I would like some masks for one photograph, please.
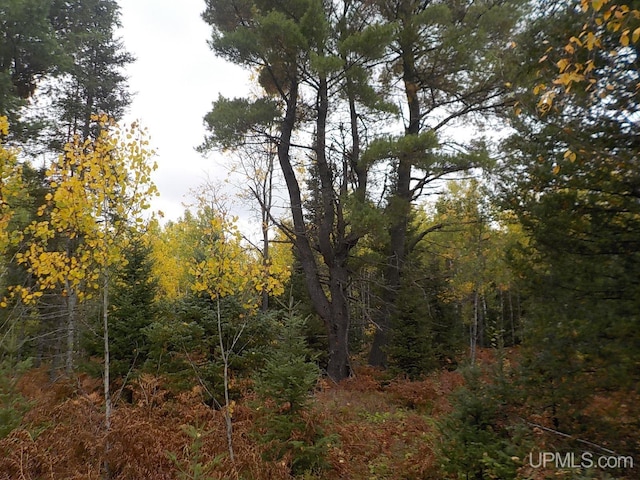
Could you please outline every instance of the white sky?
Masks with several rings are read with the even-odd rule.
[[[199,17],[205,7],[204,0],[120,0],[122,29],[119,33],[127,49],[138,60],[127,68],[130,89],[135,95],[128,114],[124,121],[125,125],[136,119],[149,130],[151,146],[157,151],[158,168],[154,178],[161,195],[153,204],[154,210],[162,210],[168,219],[175,219],[184,212],[183,203],[189,201],[188,192],[210,179],[223,178],[227,175],[218,155],[205,159],[193,149],[202,143],[205,133],[203,118],[219,94],[229,97],[245,96],[249,90],[248,73],[216,57],[207,44],[211,28]]]
[[[223,179],[228,176],[220,153],[204,158],[194,150],[204,139],[203,117],[211,108],[212,102],[221,94],[226,97],[247,96],[251,89],[248,72],[215,56],[207,44],[211,34],[210,28],[201,18],[201,13],[205,8],[204,0],[120,0],[122,28],[119,33],[127,50],[138,59],[127,68],[130,89],[134,96],[128,115],[124,119],[125,125],[136,119],[149,131],[151,144],[157,153],[158,167],[154,179],[161,196],[153,202],[153,209],[162,211],[167,219],[175,219],[182,215],[185,208],[183,204],[190,201],[189,190],[195,189],[210,180]],[[240,216],[240,226],[243,231],[252,230],[255,218],[250,211],[250,205],[230,204],[231,212]],[[469,135],[468,129],[464,129],[463,137]]]

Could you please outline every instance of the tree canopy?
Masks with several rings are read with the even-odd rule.
[[[130,102],[126,71],[133,59],[119,37],[120,11],[116,0],[2,0],[0,8],[0,478],[306,478],[441,478],[446,479],[637,478],[640,341],[640,242],[639,85],[640,3],[620,0],[277,0],[204,0],[201,18],[209,28],[211,53],[246,70],[252,80],[251,94],[233,99],[219,94],[204,117],[205,134],[198,152],[214,156],[234,172],[229,182],[196,184],[181,217],[166,219],[150,210],[156,194],[153,141],[138,122],[125,127],[120,120]],[[258,224],[232,214],[236,204],[256,214]],[[240,193],[234,198],[227,190],[234,182]],[[598,463],[574,465],[576,457]]]

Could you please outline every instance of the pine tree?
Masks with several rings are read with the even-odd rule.
[[[60,62],[60,75],[49,94],[53,100],[53,109],[50,128],[50,146],[57,151],[76,134],[84,139],[97,134],[97,130],[92,129],[91,116],[95,114],[104,114],[117,121],[121,119],[130,100],[124,68],[133,61],[133,57],[124,48],[122,41],[116,37],[116,31],[120,24],[120,7],[115,0],[80,0],[68,1],[54,0],[52,4],[50,18],[65,55],[65,60]]]
[[[276,152],[288,192],[291,223],[280,222],[280,228],[292,242],[304,274],[304,282],[315,311],[324,323],[329,345],[328,376],[338,381],[350,375],[349,343],[348,264],[350,253],[366,231],[349,219],[348,198],[363,209],[366,205],[367,165],[361,162],[361,112],[378,112],[390,106],[382,104],[370,85],[373,65],[383,55],[391,27],[368,21],[374,19],[368,2],[350,1],[340,5],[316,0],[276,2],[262,0],[238,4],[217,0],[208,0],[203,17],[213,28],[211,46],[220,55],[235,63],[258,71],[257,79],[263,95],[255,100],[219,98],[206,120],[211,133],[205,144],[209,148],[235,149],[250,143],[268,141],[277,144]],[[312,207],[303,194],[308,172],[316,173],[315,184],[319,187],[310,192]],[[322,220],[315,224],[305,215],[311,206]],[[300,162],[307,162],[312,168],[300,168]],[[305,145],[296,143],[299,136]],[[326,289],[323,279],[328,277]],[[335,108],[339,102],[344,108]]]
[[[24,141],[33,135],[41,126],[36,122],[22,118],[20,111],[34,94],[41,80],[55,73],[62,51],[49,18],[51,4],[50,0],[4,0],[0,9],[0,115],[8,116],[12,126],[12,137]]]
[[[390,321],[394,317],[402,282],[404,266],[410,259],[413,248],[424,233],[411,237],[412,205],[436,182],[472,168],[487,166],[482,142],[460,142],[447,138],[447,128],[463,122],[473,121],[481,123],[511,102],[507,73],[512,71],[514,64],[510,43],[525,1],[508,1],[504,2],[478,1],[463,2],[455,1],[427,2],[415,0],[403,0],[392,3],[384,1],[375,2],[380,16],[397,26],[387,61],[391,71],[383,76],[384,90],[404,106],[397,122],[404,124],[404,130],[373,143],[366,155],[372,161],[390,163],[385,202],[388,237],[383,249],[387,264],[385,275],[387,285],[383,293],[384,313],[378,325],[369,357],[371,365],[382,366],[387,364],[386,351],[392,331]],[[401,93],[396,93],[396,85],[400,85]]]

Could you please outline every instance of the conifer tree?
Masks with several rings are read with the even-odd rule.
[[[318,426],[307,422],[304,415],[308,410],[310,401],[310,394],[316,386],[320,373],[319,369],[311,355],[303,334],[304,320],[298,316],[290,304],[280,323],[280,334],[273,349],[268,353],[264,366],[255,374],[255,388],[261,402],[258,415],[257,428],[258,438],[269,445],[268,455],[275,460],[282,459],[286,454],[291,454],[291,467],[293,475],[320,469],[325,466],[326,445],[328,440]]]
[[[275,144],[278,161],[289,193],[290,222],[281,222],[280,227],[293,243],[297,258],[304,272],[304,281],[314,309],[325,325],[329,347],[328,375],[337,381],[350,375],[348,340],[350,314],[348,300],[349,271],[348,262],[351,251],[366,231],[348,216],[352,209],[371,210],[367,195],[367,167],[361,160],[361,111],[379,112],[389,106],[381,102],[369,84],[372,63],[382,55],[391,28],[369,21],[374,18],[367,2],[351,1],[340,4],[315,0],[279,2],[264,1],[248,2],[209,0],[203,17],[213,28],[211,46],[218,54],[239,65],[258,70],[257,80],[262,88],[262,96],[252,101],[245,99],[218,99],[205,119],[211,132],[205,143],[206,148],[237,148],[248,143],[267,140]],[[305,196],[306,171],[316,173],[314,187]],[[317,222],[306,214],[315,209]]]
[[[115,36],[120,23],[120,7],[115,0],[84,0],[64,1],[54,0],[52,4],[50,17],[65,56],[64,61],[60,62],[60,75],[48,95],[52,97],[53,112],[51,118],[50,146],[56,151],[76,134],[82,138],[95,137],[97,131],[91,129],[91,117],[95,114],[104,114],[117,121],[121,119],[125,109],[129,105],[131,96],[128,90],[124,68],[133,61],[133,57],[124,48],[122,41]]]
[[[14,136],[23,137],[25,125],[20,122],[20,110],[34,94],[41,79],[54,72],[60,59],[61,50],[49,19],[51,2],[47,0],[4,0],[0,10],[0,115],[8,116],[13,126]]]
[[[579,55],[592,66],[589,75],[595,82],[587,91],[576,84],[570,89],[557,90],[553,101],[540,111],[541,84],[552,85],[557,73],[556,67],[540,70],[540,59],[566,56],[566,38],[591,19],[590,13],[567,7],[558,9],[554,15],[532,23],[528,35],[547,38],[547,44],[523,43],[523,50],[532,74],[523,85],[529,89],[520,97],[521,113],[512,119],[516,133],[505,142],[506,157],[504,165],[502,197],[504,207],[516,214],[531,240],[518,266],[529,296],[524,338],[529,354],[526,364],[532,403],[546,410],[560,429],[578,431],[588,427],[582,408],[598,388],[636,389],[639,339],[637,328],[640,292],[640,251],[636,233],[640,227],[638,159],[638,137],[637,44],[620,45],[620,32],[598,28],[602,48],[583,49]]]
[[[132,369],[141,367],[146,361],[148,354],[147,338],[145,332],[156,318],[157,310],[156,302],[157,286],[157,281],[152,275],[151,249],[145,238],[138,233],[133,232],[131,240],[127,241],[125,248],[122,253],[124,261],[122,265],[114,269],[111,292],[110,335],[110,352],[114,375],[125,375]]]
[[[390,47],[387,61],[391,71],[382,78],[389,94],[403,104],[400,120],[404,125],[404,131],[373,143],[366,155],[373,161],[387,160],[390,166],[389,180],[386,191],[387,240],[384,250],[387,265],[384,274],[387,284],[383,292],[383,314],[379,320],[369,359],[371,365],[384,366],[387,362],[386,350],[389,343],[392,320],[401,286],[404,266],[418,242],[430,232],[424,230],[411,235],[412,204],[436,182],[460,172],[487,164],[486,148],[480,141],[459,142],[447,137],[446,128],[470,121],[482,123],[482,116],[492,116],[511,102],[507,73],[513,70],[512,37],[525,1],[474,1],[468,2],[403,0],[391,3],[384,1],[375,2],[381,17],[396,26],[396,34]]]

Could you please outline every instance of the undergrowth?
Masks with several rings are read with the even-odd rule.
[[[145,479],[163,480],[188,479],[275,480],[292,478],[292,455],[297,454],[295,448],[313,448],[313,443],[293,443],[294,449],[277,456],[269,455],[273,444],[258,441],[254,433],[264,412],[253,389],[247,387],[233,409],[235,463],[230,460],[227,450],[223,412],[207,406],[205,393],[199,384],[186,391],[171,391],[165,378],[146,375],[130,383],[130,401],[119,401],[113,413],[109,434],[104,431],[101,381],[83,374],[73,379],[51,383],[45,368],[29,370],[15,385],[15,389],[31,407],[0,442],[0,480],[29,479],[103,479],[102,464],[108,459],[112,480]],[[321,432],[324,470],[296,471],[298,479],[433,480],[468,478],[515,478],[525,480],[542,480],[546,478],[606,478],[586,472],[563,476],[562,472],[527,468],[510,419],[520,416],[543,426],[553,426],[546,419],[531,417],[519,404],[505,405],[501,387],[517,388],[508,384],[491,386],[482,375],[464,377],[460,372],[442,371],[416,381],[401,378],[391,379],[373,369],[357,367],[355,376],[337,385],[325,380],[320,382],[298,417],[305,432]],[[592,415],[610,416],[616,414],[630,425],[637,420],[637,402],[627,397],[623,408],[603,396],[592,407]],[[559,445],[558,435],[520,423],[528,432],[534,449],[550,448]],[[610,478],[638,478],[633,470]],[[465,441],[474,444],[474,448],[464,448]],[[288,405],[281,406],[281,413],[286,413]]]

